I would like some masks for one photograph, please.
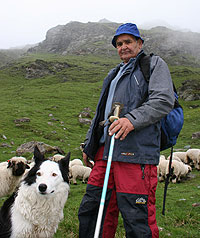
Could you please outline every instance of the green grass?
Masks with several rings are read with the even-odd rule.
[[[82,157],[79,147],[80,143],[83,142],[88,129],[88,125],[79,124],[78,117],[79,113],[87,107],[92,109],[91,116],[94,116],[96,106],[99,96],[103,79],[111,69],[120,61],[116,58],[105,58],[94,56],[65,56],[42,54],[34,54],[25,56],[7,68],[0,70],[0,99],[1,103],[0,124],[0,161],[4,161],[12,157],[15,153],[17,147],[26,142],[33,141],[40,141],[54,146],[58,146],[66,152],[71,151],[71,159]],[[166,216],[161,215],[164,184],[159,182],[156,196],[157,200],[157,218],[158,226],[163,229],[160,233],[160,237],[174,237],[197,238],[200,234],[200,207],[193,207],[192,204],[199,202],[200,192],[200,172],[195,170],[191,173],[196,177],[177,184],[169,184],[167,195],[166,210]],[[59,227],[55,237],[62,238],[74,238],[78,237],[78,209],[82,198],[85,192],[86,185],[80,183],[76,186],[71,184],[71,190],[64,211],[65,216]],[[200,101],[194,101],[188,102],[180,100],[184,110],[184,125],[177,142],[175,149],[180,149],[185,150],[184,147],[189,145],[193,148],[200,148],[200,143],[199,139],[192,139],[192,133],[200,131],[200,107],[192,108],[191,105],[200,105]],[[26,73],[25,68],[37,59],[41,59],[50,62],[66,62],[71,66],[61,71],[55,72],[55,75],[49,75],[39,78],[26,79]],[[173,80],[177,88],[180,87],[182,82],[189,79],[200,80],[200,68],[170,66]],[[122,219],[120,215],[116,237],[120,238],[125,237]],[[18,128],[13,121],[22,117],[26,117],[30,118],[30,122],[24,123]],[[162,153],[168,156],[170,152],[167,150]],[[6,198],[0,198],[0,205],[1,205]],[[51,120],[50,113],[57,120]],[[11,147],[3,147],[4,142]],[[2,138],[4,134],[7,139]],[[33,155],[27,155],[29,158]]]

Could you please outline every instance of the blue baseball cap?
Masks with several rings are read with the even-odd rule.
[[[124,34],[129,34],[137,38],[140,38],[142,41],[143,43],[144,41],[140,35],[140,33],[136,25],[131,23],[126,23],[124,24],[119,26],[117,30],[116,29],[116,33],[112,40],[112,43],[115,48],[116,48],[116,41],[118,36]]]

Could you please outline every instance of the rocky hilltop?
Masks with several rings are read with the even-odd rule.
[[[111,46],[111,41],[116,29],[121,23],[103,22],[105,21],[96,23],[92,22],[87,23],[71,22],[65,25],[59,25],[49,30],[46,35],[46,39],[35,47],[30,48],[28,52],[38,52],[68,54],[96,54],[113,56],[116,55],[116,50]],[[191,32],[182,32],[169,29],[165,27],[156,27],[149,30],[144,30],[140,29],[141,34],[145,41],[144,46],[144,50],[148,53],[154,52],[153,53],[161,56],[169,63],[179,65],[181,64],[200,65],[200,34]]]
[[[110,44],[112,36],[115,32],[115,29],[120,25],[117,23],[91,23],[93,22],[85,23],[75,22],[71,22],[65,25],[59,25],[49,30],[46,35],[46,39],[42,42],[36,47],[29,49],[29,52],[46,52],[50,53],[73,54],[88,54],[92,53],[97,54],[108,54],[116,52]]]

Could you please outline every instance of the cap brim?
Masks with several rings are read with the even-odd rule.
[[[125,33],[121,33],[119,34],[114,36],[112,40],[112,44],[116,49],[116,43],[117,37],[123,34],[128,34],[138,38],[142,40],[142,43],[144,43],[143,37],[142,39],[141,36],[132,34],[133,33],[127,32],[123,32]]]

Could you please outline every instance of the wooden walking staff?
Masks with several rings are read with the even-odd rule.
[[[111,140],[109,152],[107,164],[106,171],[105,175],[103,188],[101,198],[100,203],[97,220],[95,231],[94,238],[98,238],[99,236],[100,229],[101,225],[102,218],[105,202],[106,195],[108,182],[109,178],[110,170],[112,159],[114,144],[114,140],[115,134],[113,134],[111,138]],[[114,111],[113,116],[110,116],[109,120],[112,122],[119,119],[119,115],[122,108],[123,107],[122,104],[118,103],[113,103],[113,107]]]

